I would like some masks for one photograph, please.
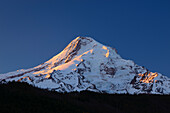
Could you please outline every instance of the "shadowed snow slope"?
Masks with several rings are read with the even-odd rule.
[[[27,82],[32,85],[40,88],[52,90],[60,92],[68,92],[88,90],[97,92],[116,93],[123,93],[138,94],[142,93],[153,94],[170,94],[170,79],[163,75],[159,73],[153,73],[147,70],[146,68],[139,66],[132,61],[123,59],[118,55],[116,49],[101,44],[97,42],[93,39],[88,37],[78,37],[72,41],[63,51],[46,62],[33,68],[27,69],[23,69],[8,73],[0,75],[0,79],[1,83],[5,83],[9,81]]]

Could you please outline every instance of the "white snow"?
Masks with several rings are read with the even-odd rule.
[[[81,91],[86,90],[111,93],[128,93],[132,94],[147,93],[140,89],[136,89],[130,83],[137,74],[135,69],[142,74],[148,71],[144,68],[135,64],[133,61],[123,59],[117,54],[116,50],[110,47],[101,44],[93,39],[89,37],[77,37],[60,53],[44,63],[33,68],[21,70],[4,74],[0,74],[0,81],[4,79],[8,82],[13,80],[17,81],[21,79],[21,82],[26,82],[40,88],[58,91],[62,92]],[[159,87],[164,89],[164,94],[170,94],[170,79],[158,73],[157,77],[153,78],[153,81],[157,80],[158,81],[160,80],[164,82],[162,87],[161,83],[153,83],[152,91],[149,93],[160,94],[155,90]],[[149,87],[151,84],[144,83]],[[65,62],[68,58],[71,61]],[[113,75],[113,68],[116,71]],[[21,76],[15,76],[20,74],[24,74]],[[137,81],[142,78],[136,78]],[[139,88],[143,88],[140,85]]]

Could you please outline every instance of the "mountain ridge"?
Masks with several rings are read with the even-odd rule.
[[[152,94],[170,94],[170,79],[167,77],[159,73],[153,73],[143,67],[139,66],[132,61],[123,59],[121,57],[117,52],[117,50],[108,46],[103,45],[100,43],[89,37],[78,37],[70,42],[66,48],[58,54],[49,60],[33,68],[12,72],[5,74],[0,74],[0,79],[1,83],[4,83],[10,81],[26,82],[34,86],[45,89],[52,90],[60,92],[68,92],[89,90],[90,91],[111,93],[120,93],[139,94],[143,93]]]

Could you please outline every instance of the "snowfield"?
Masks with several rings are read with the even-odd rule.
[[[0,74],[0,83],[6,83],[10,81],[22,82],[26,82],[32,85],[40,88],[45,89],[51,90],[59,92],[66,92],[81,91],[86,90],[98,92],[104,92],[112,94],[116,93],[123,94],[121,93],[138,94],[146,93],[149,94],[170,94],[170,79],[167,77],[159,73],[153,73],[143,67],[139,66],[132,61],[123,59],[118,54],[115,48],[112,48],[101,44],[93,39],[89,37],[77,37],[60,53],[44,63],[33,68],[28,69],[24,69],[18,70],[14,72],[10,72],[5,74]]]

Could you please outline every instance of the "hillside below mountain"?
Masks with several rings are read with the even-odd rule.
[[[9,82],[6,84],[0,84],[0,92],[1,90],[0,97],[0,113],[169,113],[170,97],[169,95],[152,95],[141,94],[137,95],[119,94],[112,94],[102,93],[104,94],[88,91],[77,92],[65,93],[59,93],[55,91],[50,91],[38,88],[33,87],[32,85],[28,85],[27,83],[15,82]]]

